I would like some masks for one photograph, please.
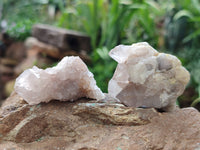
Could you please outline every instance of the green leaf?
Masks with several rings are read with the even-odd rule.
[[[192,0],[192,3],[193,5],[200,14],[200,4],[199,0]]]
[[[195,107],[199,102],[200,104],[200,97],[196,99],[192,102],[191,107]]]
[[[160,10],[158,3],[154,2],[156,1],[149,0],[147,0],[144,2],[153,8],[158,11]]]
[[[183,17],[185,17],[192,18],[193,16],[193,15],[190,11],[186,10],[181,10],[179,11],[174,15],[173,20],[175,21]]]
[[[195,23],[200,22],[200,17],[199,16],[195,16],[191,18],[190,17],[190,21]]]
[[[183,39],[183,43],[186,43],[195,38],[198,36],[200,36],[200,29],[196,30],[198,31],[194,31],[194,32]]]
[[[143,4],[133,4],[128,7],[131,9],[146,9],[146,6]]]
[[[99,55],[103,60],[107,60],[110,59],[109,54],[108,56],[109,50],[105,47],[101,48],[99,48],[98,47],[97,52]]]

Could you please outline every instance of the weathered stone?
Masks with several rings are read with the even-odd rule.
[[[5,57],[15,60],[19,62],[21,62],[26,56],[26,49],[23,43],[24,42],[15,42],[17,43],[12,43],[6,50],[6,52]]]
[[[13,43],[13,39],[10,38],[9,35],[4,32],[1,32],[0,35],[0,57],[5,57],[5,55],[7,48],[8,47]]]
[[[200,113],[193,108],[177,109],[175,111],[168,113],[160,113],[152,109],[142,109],[126,107],[121,104],[100,103],[86,99],[81,99],[73,103],[69,102],[54,101],[30,106],[14,92],[3,104],[0,110],[0,149],[15,149],[20,150],[26,149],[33,150],[37,149],[44,150],[48,149],[95,150],[130,149],[128,150],[158,149],[195,150],[200,148]]]
[[[7,66],[3,65],[0,64],[0,72],[3,74],[9,74],[13,75],[14,72],[12,68]]]
[[[13,79],[14,79],[14,72],[12,67],[5,66],[0,64],[0,75],[1,73],[0,79],[2,82],[4,84],[9,81]]]
[[[13,39],[5,32],[1,32],[0,35],[0,41],[2,41],[4,43],[6,47],[10,46],[13,42]]]
[[[35,49],[39,52],[43,53],[54,58],[56,58],[60,59],[60,53],[61,53],[59,49],[54,46],[47,44],[44,43],[39,41],[35,38],[34,37],[30,37],[26,39],[25,44],[28,50],[29,49]]]
[[[46,66],[50,66],[54,63],[56,63],[53,60],[47,57],[46,57],[45,53],[44,55],[38,50],[39,49],[35,47],[33,48],[28,50],[27,53],[27,58],[25,59],[14,68],[14,72],[16,76],[20,75],[21,73],[27,69],[32,68],[34,66],[36,66],[40,68],[46,68]]]
[[[41,42],[35,38],[34,37],[30,37],[26,39],[25,44],[28,50],[29,49],[33,49],[38,52],[45,55],[49,56],[55,59],[61,59],[66,56],[78,56],[85,62],[91,61],[90,60],[89,56],[85,53],[84,53],[85,51],[76,52],[76,51],[71,50],[65,51],[61,50],[58,48],[49,44],[48,44]]]
[[[3,92],[4,86],[2,80],[1,81],[2,75],[0,71],[0,105],[1,107],[1,102],[3,98]]]
[[[9,81],[15,78],[14,73],[14,68],[16,64],[16,61],[11,59],[5,58],[1,58],[0,61],[0,79],[2,82],[2,84],[5,84]],[[3,89],[2,91],[4,91]]]
[[[8,66],[12,67],[16,66],[18,62],[15,60],[7,58],[1,58],[0,60],[0,64],[5,65],[3,66]]]
[[[37,68],[36,66],[23,72],[16,80],[15,86],[15,90],[20,96],[24,98],[25,101],[32,105],[34,104],[38,104],[42,102],[48,102],[51,100],[55,99],[63,101],[72,100],[72,101],[82,97],[97,99],[103,99],[104,95],[98,87],[97,87],[95,79],[93,78],[93,74],[89,71],[87,67],[82,60],[78,57],[70,56],[72,57],[65,57],[54,67],[45,69],[45,70]]]
[[[115,104],[99,103],[93,102],[95,103],[90,102],[92,103],[81,103],[75,106],[74,107],[74,114],[78,115],[87,120],[90,119],[96,122],[101,122],[106,125],[106,124],[119,125],[144,125],[150,122],[151,118],[156,116],[157,114],[156,110],[152,109],[146,109],[146,110],[138,108],[134,109],[132,108],[126,107],[122,104]]]
[[[118,62],[118,65],[112,78],[109,82],[108,91],[111,96],[117,98],[127,106],[138,107],[149,107],[158,108],[162,109],[166,111],[173,111],[176,105],[175,102],[178,96],[182,94],[190,78],[189,72],[185,68],[181,66],[181,62],[175,56],[168,54],[163,53],[159,53],[147,43],[143,42],[141,43],[137,43],[130,46],[126,46],[122,45],[118,46],[111,50],[109,54],[112,58]]]
[[[78,51],[83,50],[87,51],[90,50],[90,38],[84,34],[79,32],[64,29],[42,24],[36,24],[35,26],[34,24],[32,31],[32,35],[38,39],[39,40],[46,43],[51,44],[55,46],[64,50],[71,50]]]

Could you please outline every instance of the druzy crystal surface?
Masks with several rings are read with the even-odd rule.
[[[118,99],[126,105],[133,107],[149,107],[160,108],[167,111],[172,111],[175,107],[175,102],[178,96],[182,94],[190,78],[189,72],[182,66],[178,58],[172,55],[158,52],[147,43],[145,41],[140,43],[133,44],[129,46],[120,45],[111,50],[109,54],[112,58],[118,62],[118,64],[114,74],[112,78],[109,82],[108,91],[110,95]]]
[[[15,91],[27,102],[32,105],[37,104],[41,102],[48,102],[53,99],[58,100],[64,101],[71,100],[75,100],[79,98],[84,97],[95,99],[103,99],[104,95],[98,87],[97,87],[95,79],[94,80],[93,75],[88,69],[84,62],[78,57],[71,56],[69,57],[65,56],[55,67],[45,69],[45,70],[37,68],[36,66],[23,72],[16,80],[15,87]]]

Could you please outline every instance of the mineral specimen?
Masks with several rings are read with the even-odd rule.
[[[182,66],[178,58],[172,55],[163,53],[159,53],[154,49],[146,42],[142,42],[140,43],[133,44],[129,46],[120,45],[111,50],[109,54],[112,58],[118,62],[118,65],[112,78],[109,82],[108,89],[109,94],[114,97],[118,99],[126,105],[133,107],[149,107],[158,108],[162,109],[166,111],[171,111],[176,107],[175,102],[178,96],[182,94],[190,78],[189,72]]]
[[[48,102],[54,99],[64,101],[71,100],[75,100],[81,97],[86,97],[96,99],[103,99],[104,95],[98,87],[97,87],[95,79],[93,78],[93,74],[89,71],[87,67],[82,60],[78,57],[70,56],[72,57],[64,57],[56,66],[52,68],[48,68],[44,70],[40,69],[35,66],[31,69],[24,71],[17,79],[14,87],[16,92],[27,102],[31,105],[40,103],[41,102]]]

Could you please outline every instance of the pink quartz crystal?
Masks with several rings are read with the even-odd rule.
[[[27,102],[32,105],[37,104],[41,102],[48,102],[54,99],[64,101],[71,100],[75,100],[79,98],[84,97],[95,99],[103,99],[104,95],[98,87],[97,87],[95,79],[94,80],[93,75],[88,69],[84,62],[78,57],[70,56],[72,57],[65,57],[54,67],[45,69],[45,70],[37,68],[36,66],[23,72],[17,79],[14,87],[16,92]]]
[[[190,74],[181,64],[178,58],[172,55],[158,52],[145,42],[140,43],[133,44],[129,46],[120,45],[111,50],[109,54],[112,58],[118,62],[118,64],[114,74],[112,78],[109,82],[108,91],[110,95],[118,99],[126,105],[133,107],[147,107],[160,108],[167,111],[172,111],[175,107],[175,102],[178,96],[182,94],[190,78]]]

